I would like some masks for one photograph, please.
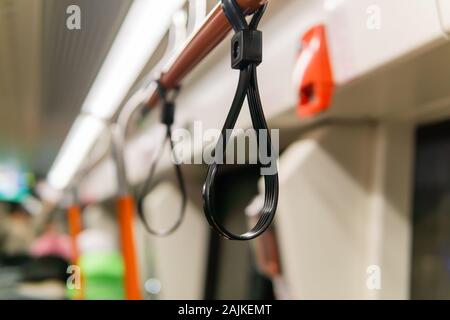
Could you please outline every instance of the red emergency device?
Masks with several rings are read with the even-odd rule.
[[[325,110],[330,106],[334,89],[334,84],[328,48],[326,38],[326,31],[324,25],[319,25],[312,28],[305,33],[301,41],[301,47],[294,73],[294,81],[298,84],[299,101],[297,109],[298,115],[302,118],[313,116]]]

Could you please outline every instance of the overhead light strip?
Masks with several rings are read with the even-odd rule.
[[[170,25],[173,13],[183,5],[184,0],[134,0],[109,52],[82,106],[82,112],[89,115],[80,115],[72,127],[48,175],[47,180],[51,186],[57,189],[63,189],[68,186],[86,157],[105,128],[105,122],[112,118],[120,106],[129,91],[164,36]]]

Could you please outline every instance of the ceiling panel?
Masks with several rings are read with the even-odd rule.
[[[51,164],[69,129],[100,67],[128,10],[132,0],[0,0],[0,160],[13,156],[26,166],[44,173]],[[81,8],[81,30],[70,30],[66,27],[67,7],[74,4]]]
[[[38,127],[38,116],[40,96],[40,40],[41,36],[40,29],[41,17],[37,13],[41,12],[41,1],[19,0],[0,0],[0,160],[12,155],[22,157],[36,141],[36,131]]]

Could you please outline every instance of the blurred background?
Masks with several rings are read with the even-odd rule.
[[[0,0],[0,299],[450,299],[450,1],[443,0],[270,0],[259,29],[264,33],[263,62],[258,69],[259,87],[268,125],[279,130],[279,169],[280,189],[277,215],[271,228],[262,237],[245,242],[224,240],[210,228],[203,213],[202,190],[208,165],[193,160],[201,158],[203,150],[215,141],[203,136],[199,143],[186,141],[187,158],[181,166],[187,195],[186,215],[177,231],[165,238],[149,234],[136,213],[136,202],[154,159],[161,158],[143,202],[143,215],[157,229],[166,229],[177,220],[183,196],[176,179],[169,147],[162,148],[165,127],[160,123],[161,107],[147,102],[156,92],[155,81],[170,70],[212,17],[222,14],[219,0]],[[205,44],[211,51],[183,74],[173,127],[195,138],[210,129],[221,129],[238,82],[238,72],[230,68],[231,31],[218,45]],[[265,190],[257,166],[250,164],[228,165],[220,172],[216,186],[218,214],[229,229],[243,233],[256,222]],[[252,126],[246,103],[236,127],[244,129]],[[238,0],[241,8],[254,8],[265,2],[261,0]],[[248,159],[258,154],[249,149]]]

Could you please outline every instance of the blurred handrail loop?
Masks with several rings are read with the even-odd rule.
[[[188,34],[192,33],[203,21],[204,18],[206,14],[207,1],[205,0],[188,0],[189,4],[189,13],[188,24],[187,28]]]
[[[149,233],[161,237],[168,236],[178,229],[185,215],[187,200],[187,193],[179,161],[175,159],[174,144],[172,138],[172,126],[174,121],[175,107],[174,101],[179,92],[179,88],[178,86],[169,92],[159,81],[156,81],[158,91],[162,101],[161,123],[166,126],[166,132],[164,140],[162,141],[160,149],[151,165],[148,175],[144,183],[137,196],[137,212],[144,226]],[[160,159],[163,152],[163,146],[165,142],[169,142],[173,158],[176,177],[181,195],[181,205],[178,217],[174,224],[169,228],[162,230],[157,230],[151,227],[145,216],[144,201],[152,185],[156,167]]]
[[[267,4],[259,8],[254,14],[250,23],[246,21],[245,16],[236,0],[222,0],[222,6],[226,16],[235,31],[231,44],[231,56],[232,68],[240,70],[239,81],[234,99],[222,130],[221,135],[215,149],[215,155],[221,153],[222,159],[226,158],[226,148],[246,97],[248,101],[253,126],[256,131],[258,151],[258,165],[262,168],[267,167],[260,162],[261,153],[260,134],[265,133],[267,143],[264,147],[270,156],[273,152],[268,128],[263,111],[258,88],[256,67],[262,62],[262,33],[256,29],[265,11]],[[215,204],[215,191],[217,174],[221,165],[216,161],[209,166],[203,189],[203,204],[205,215],[210,225],[222,236],[231,240],[248,240],[258,237],[270,226],[276,212],[279,188],[278,173],[264,175],[265,189],[264,204],[260,212],[260,217],[254,227],[246,233],[238,235],[231,232],[223,225],[218,216]]]

